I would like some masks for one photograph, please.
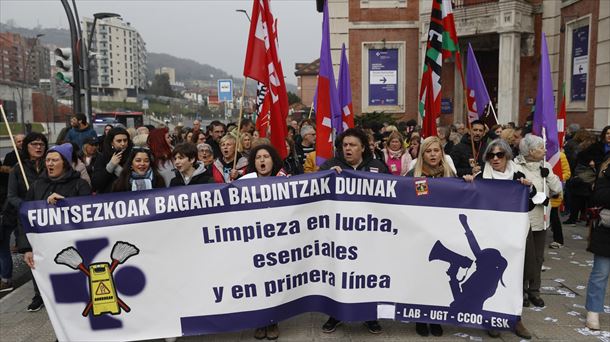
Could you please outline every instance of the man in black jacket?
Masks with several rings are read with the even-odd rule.
[[[479,120],[476,120],[471,123],[471,130],[470,134],[464,134],[459,144],[455,145],[452,150],[450,155],[457,170],[458,176],[471,175],[475,175],[481,171],[481,167],[484,163],[484,158],[483,153],[486,148],[485,137],[485,126],[483,122]],[[475,155],[473,155],[472,148],[471,135],[474,142],[474,150]]]
[[[380,173],[389,173],[387,166],[382,162],[372,157],[372,153],[369,147],[369,141],[367,135],[361,129],[355,128],[350,128],[343,132],[338,139],[341,150],[335,157],[326,161],[320,166],[320,170],[327,170],[331,169],[336,170],[339,174],[344,169],[349,169]],[[333,333],[342,322],[331,316],[323,326],[322,329],[324,333]],[[375,320],[371,321],[366,321],[365,324],[370,333],[375,334],[380,334],[382,329],[378,321]]]

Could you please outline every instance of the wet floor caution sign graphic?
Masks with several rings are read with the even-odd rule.
[[[108,288],[104,283],[105,282],[100,282],[96,291],[96,295],[103,295],[110,294],[111,292]]]
[[[127,312],[131,311],[130,307],[125,304],[118,296],[114,284],[113,273],[116,268],[132,256],[139,254],[139,249],[135,246],[126,242],[119,241],[114,244],[111,254],[112,263],[102,262],[89,264],[89,267],[85,266],[82,257],[76,248],[72,247],[67,247],[56,255],[55,263],[65,265],[75,270],[79,270],[87,276],[89,281],[89,291],[91,299],[84,310],[82,314],[85,318],[91,311],[95,317],[107,313],[114,315],[120,314],[122,309]]]

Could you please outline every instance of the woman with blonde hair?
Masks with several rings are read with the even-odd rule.
[[[446,158],[445,154],[441,145],[441,140],[435,136],[425,138],[420,147],[418,157],[412,170],[407,173],[407,176],[436,178],[441,177],[455,177],[456,175]]]
[[[384,158],[384,161],[393,175],[405,176],[409,170],[409,165],[411,161],[411,156],[404,147],[403,142],[404,140],[401,134],[397,131],[393,131],[388,137],[386,143],[386,147],[382,150]]]

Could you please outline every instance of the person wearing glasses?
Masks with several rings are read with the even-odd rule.
[[[296,150],[298,158],[302,165],[304,164],[307,157],[310,153],[315,152],[316,131],[312,126],[308,125],[303,125],[300,131],[301,142],[296,144]]]
[[[27,246],[25,234],[22,233],[22,228],[18,216],[18,209],[25,198],[28,190],[26,183],[30,186],[40,177],[44,170],[44,163],[43,159],[48,147],[48,142],[46,137],[42,133],[32,132],[26,136],[23,140],[20,156],[21,161],[25,175],[25,181],[18,165],[14,166],[9,174],[7,194],[7,207],[4,212],[4,221],[5,228],[9,222],[14,223],[13,227],[17,226],[16,235],[18,248],[20,253],[24,253],[28,250],[18,246]],[[10,238],[11,230],[3,229],[3,237],[0,249],[0,274],[1,278],[0,287],[1,292],[13,290],[12,279],[12,275],[13,263],[10,251]],[[44,305],[35,281],[33,281],[35,294],[31,302],[27,308],[27,311],[34,312],[40,310]]]
[[[484,157],[485,163],[481,172],[475,175],[464,175],[463,178],[467,181],[471,182],[475,179],[485,179],[506,180],[517,181],[526,186],[530,187],[530,199],[536,194],[536,190],[532,185],[532,181],[528,180],[522,171],[520,166],[513,162],[513,155],[511,146],[505,140],[497,139],[489,143],[485,151]],[[520,337],[526,339],[531,339],[532,335],[524,325],[520,319],[516,325],[515,334]],[[500,337],[500,332],[495,330],[487,330],[490,337]],[[530,200],[530,209],[534,208],[534,203]]]
[[[148,190],[155,188],[162,188],[166,187],[164,179],[157,170],[153,155],[150,149],[145,147],[134,147],[131,151],[123,168],[117,179],[114,182],[112,186],[112,192]]]

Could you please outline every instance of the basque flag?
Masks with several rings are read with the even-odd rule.
[[[250,30],[244,68],[244,75],[260,82],[265,86],[270,97],[270,141],[277,150],[282,158],[286,158],[287,154],[285,139],[287,134],[286,118],[289,110],[287,93],[281,63],[279,58],[276,23],[270,9],[270,0],[254,0],[253,4]]]
[[[335,127],[338,135],[347,129],[354,127],[354,116],[352,102],[349,66],[346,54],[345,44],[343,43],[338,82],[338,87],[339,101],[342,113],[342,127]]]
[[[316,164],[321,165],[324,161],[333,157],[332,130],[333,128],[337,129],[342,126],[341,113],[331,57],[328,5],[325,0],[324,7],[322,29],[322,38],[320,54],[320,63],[317,88],[316,97]]]

